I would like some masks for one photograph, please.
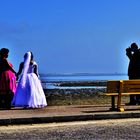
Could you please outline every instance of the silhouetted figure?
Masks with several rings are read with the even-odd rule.
[[[11,101],[13,97],[14,93],[16,89],[16,75],[15,77],[16,72],[13,70],[12,65],[9,61],[8,63],[7,57],[8,59],[9,50],[6,48],[2,48],[0,51],[0,108],[9,109],[11,108]]]
[[[126,49],[126,54],[128,57],[130,61],[129,62],[128,71],[128,75],[130,80],[133,79],[140,79],[140,51],[137,44],[136,43],[132,43],[130,47]],[[133,105],[140,104],[140,95],[130,95],[130,102],[125,105]]]

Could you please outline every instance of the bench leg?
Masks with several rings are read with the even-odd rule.
[[[110,110],[113,111],[117,110],[115,108],[115,96],[111,96],[111,106]]]
[[[122,98],[123,86],[123,82],[124,81],[120,80],[119,91],[118,96],[117,109],[119,111],[124,112],[124,109],[121,105]]]

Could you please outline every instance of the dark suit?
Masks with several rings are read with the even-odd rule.
[[[126,54],[128,57],[130,61],[129,60],[128,75],[130,80],[133,79],[140,79],[140,50],[138,49],[136,49],[133,53],[129,47],[127,50],[126,48]],[[140,99],[140,96],[138,95],[134,96],[136,95],[130,95],[130,102],[133,103],[138,103]]]

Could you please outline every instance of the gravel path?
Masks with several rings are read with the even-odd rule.
[[[118,120],[90,121],[79,122],[59,123],[44,124],[26,125],[5,126],[0,126],[0,139],[7,140],[46,140],[92,140],[96,139],[97,140],[129,140],[139,140],[140,138],[140,119],[118,119]]]

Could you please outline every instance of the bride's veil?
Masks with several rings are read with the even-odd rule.
[[[26,84],[26,80],[27,74],[29,67],[31,59],[31,52],[26,52],[24,58],[24,62],[23,73],[21,79],[21,86],[24,88]]]

